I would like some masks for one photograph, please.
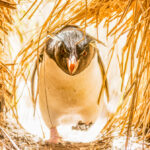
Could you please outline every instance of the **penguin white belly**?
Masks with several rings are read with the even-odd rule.
[[[75,118],[76,114],[80,116],[82,121],[84,122],[88,122],[95,121],[99,115],[99,111],[100,107],[97,103],[101,86],[102,84],[101,71],[100,73],[99,65],[97,59],[97,55],[95,55],[93,59],[87,68],[77,75],[71,76],[65,73],[58,67],[54,61],[47,56],[47,54],[44,54],[44,56],[42,64],[40,69],[39,82],[39,104],[42,115],[45,122],[48,127],[55,126],[59,125],[59,124],[67,122],[68,123],[74,123],[78,121]]]

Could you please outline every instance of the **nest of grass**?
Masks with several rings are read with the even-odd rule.
[[[119,130],[114,130],[114,125],[107,133],[107,131],[100,136],[96,141],[88,143],[82,143],[64,142],[56,144],[51,144],[47,143],[40,138],[37,137],[27,132],[17,124],[15,120],[12,120],[12,118],[8,118],[0,122],[0,147],[1,149],[16,150],[26,149],[39,150],[46,150],[50,149],[59,150],[78,150],[82,149],[87,150],[91,149],[94,150],[100,149],[111,150],[112,148],[118,150],[119,150],[126,146],[125,145],[126,131],[123,132],[122,135],[118,136]],[[136,135],[130,142],[129,147],[136,146],[137,149],[142,149],[143,141],[139,140],[140,137]],[[144,145],[145,148],[149,148],[149,144],[147,141]],[[114,144],[114,142],[115,141],[118,143]],[[132,126],[132,130],[134,130],[133,128]]]
[[[90,143],[74,143],[66,142],[57,144],[53,144],[49,145],[47,142],[47,144],[39,138],[28,133],[23,129],[18,126],[15,121],[12,121],[12,119],[6,119],[5,121],[1,122],[0,123],[0,148],[2,149],[4,148],[14,150],[26,149],[39,150],[47,149],[62,150],[68,150],[73,149],[73,150],[88,149],[99,149],[97,148],[104,149],[111,149],[111,139],[113,138],[108,137],[104,137],[100,140]]]
[[[109,67],[114,53],[116,44],[123,34],[127,34],[127,40],[124,46],[121,50],[122,54],[121,58],[118,57],[118,61],[120,69],[121,79],[122,77],[121,89],[124,94],[121,103],[116,112],[107,123],[102,132],[102,135],[105,135],[102,142],[107,143],[104,138],[111,139],[112,133],[116,133],[114,137],[121,137],[123,134],[126,138],[125,146],[126,150],[132,137],[138,138],[138,142],[142,141],[143,145],[145,144],[149,145],[150,133],[149,127],[150,123],[150,49],[150,0],[87,0],[83,1],[79,0],[69,0],[65,1],[61,0],[56,0],[54,6],[40,29],[33,35],[33,39],[26,43],[26,47],[19,52],[14,62],[14,64],[18,63],[18,67],[13,74],[13,84],[12,90],[16,91],[16,78],[23,78],[26,82],[28,79],[27,70],[27,66],[39,57],[40,52],[45,44],[48,35],[53,37],[61,28],[68,24],[78,24],[85,33],[87,27],[93,25],[97,28],[97,37],[95,37],[96,42],[102,43],[98,37],[98,26],[105,18],[105,26],[107,29],[107,36],[115,36],[113,44],[110,53],[111,56],[106,70],[106,74],[109,70]],[[8,21],[11,15],[7,14],[6,12],[10,12],[16,6],[5,1],[0,1],[0,5],[2,4],[1,14],[5,21],[5,26],[1,27],[2,31],[6,35],[7,33],[5,29],[6,28],[11,31],[10,22]],[[21,21],[26,18],[31,20],[35,13],[40,7],[40,5],[48,3],[48,0],[42,1],[34,1],[23,16],[22,15]],[[3,75],[0,78],[3,82],[4,87],[8,86],[7,80],[12,81],[10,73],[13,67],[8,70],[5,62],[1,71],[7,74],[7,76]],[[124,84],[127,68],[130,68],[130,74],[127,85]],[[15,92],[13,92],[14,105],[16,103]],[[115,19],[116,23],[112,28],[110,25]],[[6,91],[2,93],[11,93],[4,89],[6,88],[0,88]],[[17,121],[17,113],[13,112]],[[87,145],[92,146],[92,142]],[[96,148],[96,145],[90,149]],[[4,97],[3,101],[7,101]],[[2,15],[3,13],[8,15]],[[86,143],[84,147],[86,148]]]

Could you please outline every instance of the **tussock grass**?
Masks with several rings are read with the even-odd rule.
[[[15,78],[22,77],[27,80],[27,75],[25,74],[27,66],[34,60],[39,57],[41,51],[45,45],[48,36],[52,37],[63,27],[68,24],[78,24],[85,33],[87,27],[93,25],[97,28],[97,42],[102,42],[98,38],[98,26],[104,18],[105,20],[105,27],[107,27],[107,37],[115,35],[114,44],[110,52],[112,55],[115,50],[115,45],[121,36],[127,33],[127,40],[125,46],[120,50],[122,53],[121,60],[118,61],[120,68],[120,72],[122,79],[121,91],[124,91],[124,95],[122,99],[122,102],[116,112],[111,118],[108,122],[103,131],[108,133],[112,130],[116,129],[119,131],[117,135],[122,135],[123,132],[127,136],[126,143],[126,149],[127,147],[129,138],[132,134],[131,129],[132,128],[142,140],[146,140],[150,138],[150,132],[149,128],[150,122],[150,111],[149,113],[150,105],[150,0],[83,0],[85,1],[77,0],[69,0],[65,1],[61,0],[56,0],[54,6],[52,10],[43,24],[40,30],[38,30],[34,36],[34,40],[30,40],[26,45],[26,47],[19,52],[14,63],[19,63],[19,66],[17,70],[14,75]],[[11,9],[15,9],[15,5],[12,0],[12,2],[8,2],[0,1],[0,5],[3,6],[0,11],[3,11],[3,16],[1,12],[1,16],[0,21],[5,23],[0,24],[1,32],[7,33],[9,29],[11,32]],[[42,0],[39,2],[35,0],[21,18],[21,22],[25,18],[31,20],[35,12],[39,9],[40,5],[48,3],[48,0]],[[124,83],[127,68],[130,68],[130,75],[126,87]],[[110,24],[116,19],[116,25],[112,28]],[[6,65],[3,66],[3,71],[7,72]],[[16,80],[14,79],[13,86],[15,92],[15,88]],[[2,38],[0,41],[3,45]],[[110,69],[108,64],[107,70]],[[135,61],[136,58],[137,64]],[[111,58],[110,61],[111,64]]]

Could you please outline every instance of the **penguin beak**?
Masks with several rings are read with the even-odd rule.
[[[75,57],[75,56],[70,57],[72,58],[67,59],[67,66],[70,74],[73,74],[76,70],[78,66],[78,62]]]

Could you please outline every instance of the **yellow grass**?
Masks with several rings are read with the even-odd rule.
[[[104,131],[109,133],[112,127],[119,129],[121,135],[125,130],[127,136],[126,145],[127,148],[129,138],[131,135],[131,127],[133,127],[137,133],[143,139],[150,138],[150,133],[149,129],[150,121],[150,54],[150,0],[82,0],[56,0],[53,9],[49,14],[47,18],[40,29],[35,33],[33,40],[29,40],[24,49],[20,50],[16,58],[14,63],[18,62],[20,66],[13,76],[16,78],[23,77],[26,81],[28,77],[25,74],[26,69],[29,64],[34,60],[39,57],[39,54],[47,39],[46,36],[49,35],[52,37],[64,26],[68,24],[75,24],[79,25],[84,32],[86,32],[86,27],[93,25],[98,29],[98,25],[101,21],[105,19],[105,25],[107,28],[107,37],[115,35],[114,44],[110,52],[113,56],[113,51],[115,51],[115,45],[121,36],[127,33],[127,40],[125,45],[122,50],[122,55],[121,60],[119,60],[120,71],[122,79],[122,85],[121,87],[124,92],[123,100],[117,111],[114,115],[109,121],[103,130]],[[0,23],[1,32],[7,33],[13,28],[11,27],[10,10],[15,8],[13,1],[4,3],[4,1],[0,1],[0,5],[4,7],[0,8],[3,12],[2,19],[5,20],[3,27]],[[44,0],[39,2],[35,0],[28,9],[23,15],[20,19],[21,23],[25,18],[31,21],[34,14],[40,7],[40,5],[48,3],[48,1]],[[126,86],[124,85],[125,75],[127,71],[127,68],[130,68],[130,76],[128,80],[128,84]],[[114,19],[117,22],[114,27],[111,27],[110,24]],[[16,87],[16,81],[14,78],[14,90]],[[96,41],[101,42],[98,38],[98,31]],[[137,63],[135,63],[135,59],[138,59]],[[5,9],[9,10],[7,14]],[[107,70],[110,69],[108,64]],[[2,38],[0,41],[3,44]],[[6,67],[3,68],[7,71]],[[141,41],[138,41],[140,37]],[[139,128],[141,129],[139,132]],[[111,64],[111,58],[110,61]]]

